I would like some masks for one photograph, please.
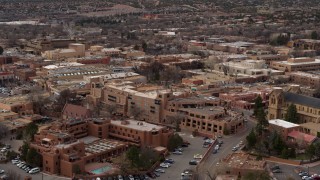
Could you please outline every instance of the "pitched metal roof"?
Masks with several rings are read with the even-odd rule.
[[[320,99],[312,97],[306,96],[299,94],[288,92],[284,92],[284,97],[286,101],[298,104],[304,105],[315,108],[319,108],[320,110]]]

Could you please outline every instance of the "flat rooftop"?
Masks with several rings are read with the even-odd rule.
[[[191,108],[179,108],[183,111],[187,111],[191,113],[197,114],[208,115],[215,115],[219,114],[224,113],[224,109],[222,107],[212,106],[207,106],[207,107]]]
[[[271,124],[285,128],[289,128],[300,127],[298,126],[300,125],[296,124],[286,121],[279,119],[272,119],[274,120],[269,120],[269,124]]]
[[[118,148],[126,145],[126,143],[118,141],[107,139],[100,139],[98,140],[87,145],[86,144],[85,150],[88,155],[88,153],[93,154],[100,153],[108,151],[111,151]]]
[[[281,61],[275,62],[277,63],[289,65],[308,65],[312,64],[310,65],[315,64],[320,64],[320,59],[315,59],[314,61],[302,62],[295,62]]]
[[[125,127],[140,131],[151,131],[163,129],[165,127],[157,125],[148,123],[144,121],[130,120],[124,120],[128,123],[126,124],[122,122],[124,121],[116,121],[112,120],[111,123],[112,125],[116,125],[121,127]]]

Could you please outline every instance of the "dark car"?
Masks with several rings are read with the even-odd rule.
[[[141,180],[139,176],[138,175],[134,175],[134,180]]]
[[[215,148],[212,152],[214,154],[216,154],[218,152]]]
[[[156,177],[160,177],[160,173],[154,172],[152,173],[154,173]]]
[[[190,162],[189,160],[189,165],[197,165],[198,164],[196,160],[191,160]]]
[[[190,145],[186,144],[182,144],[181,147],[188,147]]]
[[[155,177],[157,176],[153,173],[147,173],[147,175],[153,179],[157,178]]]
[[[165,159],[165,163],[168,163],[173,164],[174,162],[174,160],[172,159]]]
[[[281,168],[277,165],[272,167],[271,166],[271,170],[274,170],[279,169]]]
[[[204,137],[203,140],[205,140],[210,139],[208,137]]]

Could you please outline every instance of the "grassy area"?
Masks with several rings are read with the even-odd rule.
[[[291,159],[298,160],[308,160],[309,159],[306,154],[297,154],[295,158],[293,158]]]

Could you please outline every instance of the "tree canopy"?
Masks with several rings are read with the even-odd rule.
[[[291,122],[293,123],[297,123],[299,122],[296,106],[293,104],[291,104],[288,106],[287,113],[285,116],[285,121]]]
[[[253,129],[252,129],[250,133],[246,138],[248,144],[248,148],[250,148],[254,147],[257,141],[257,138],[255,133]]]
[[[172,151],[176,148],[182,145],[183,144],[183,140],[180,135],[176,133],[177,134],[172,135],[174,136],[169,137],[168,143],[168,147],[167,145],[169,151]]]
[[[260,108],[263,108],[263,105],[261,96],[260,95],[255,98],[254,110],[253,115],[256,116],[257,116],[257,113]]]
[[[313,39],[317,40],[318,39],[318,35],[317,31],[312,31],[311,35],[311,39]]]
[[[4,50],[2,46],[0,46],[0,55],[2,55],[4,51]]]
[[[30,148],[28,151],[26,158],[26,162],[34,166],[41,167],[42,163],[42,155],[37,152],[34,148]]]
[[[126,156],[130,161],[132,166],[141,169],[147,169],[151,167],[155,162],[159,160],[159,155],[151,149],[147,148],[140,149],[134,146],[133,146],[129,148],[130,149],[126,152]]]

